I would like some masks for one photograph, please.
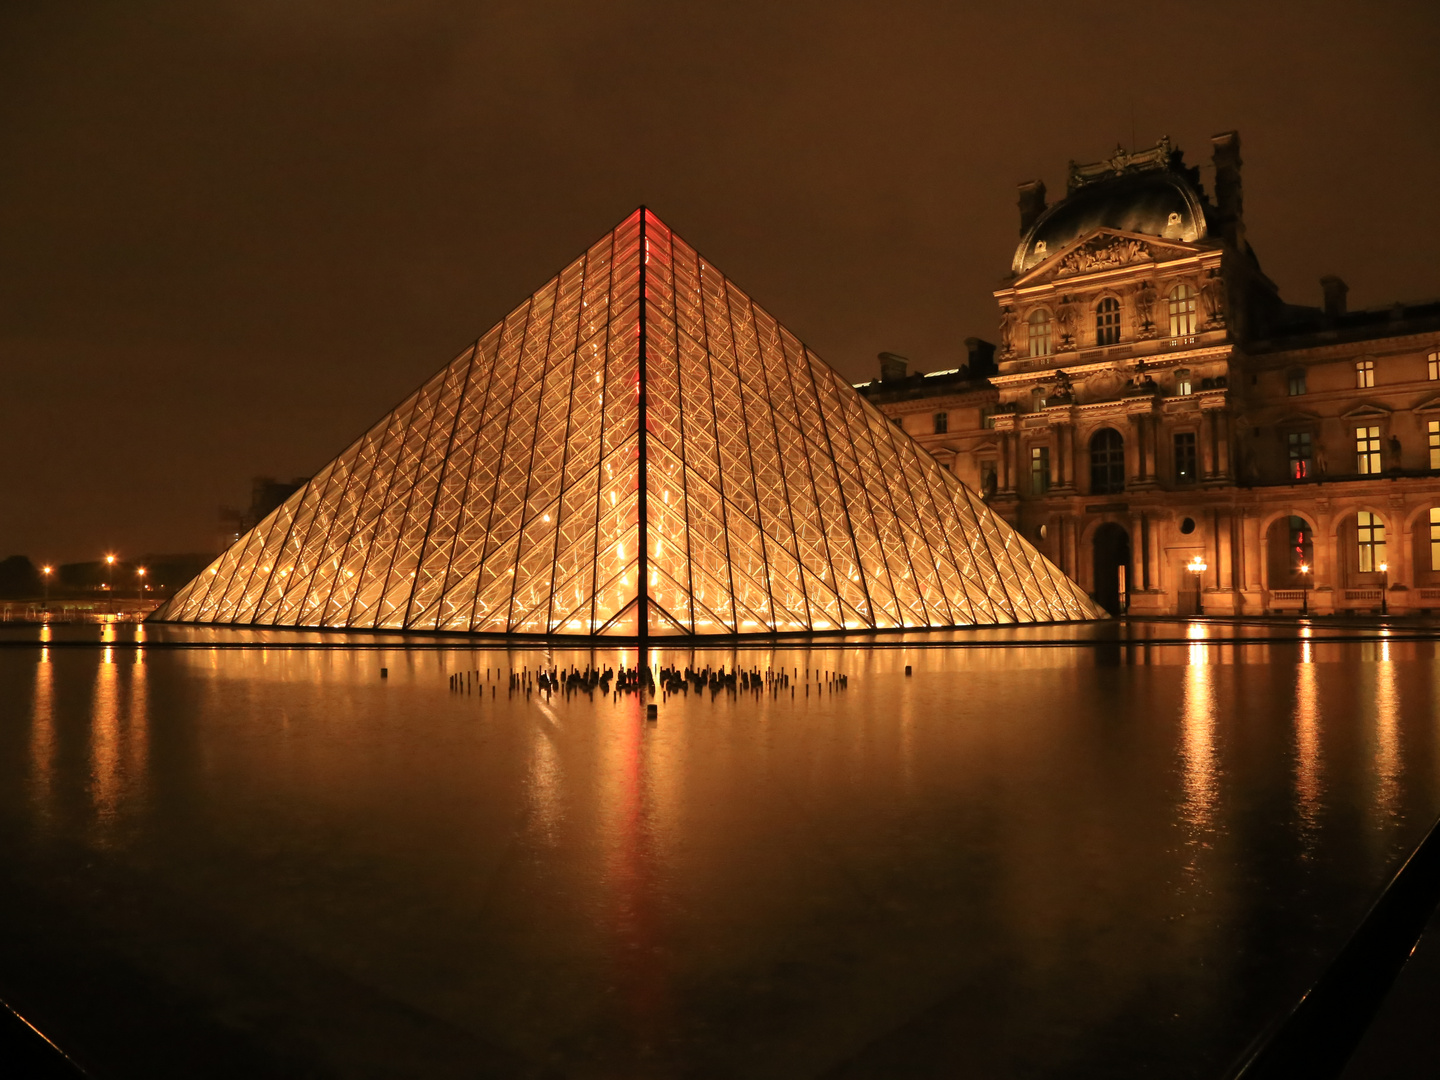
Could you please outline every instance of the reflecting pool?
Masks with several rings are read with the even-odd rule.
[[[210,1076],[921,1077],[1214,1077],[1312,981],[1440,811],[1436,644],[1418,635],[1209,623],[1149,623],[731,649],[653,650],[651,663],[793,673],[779,691],[660,694],[653,724],[637,695],[511,693],[510,670],[637,664],[634,649],[490,648],[442,640],[118,626],[5,629],[0,649],[0,993],[102,1077]]]

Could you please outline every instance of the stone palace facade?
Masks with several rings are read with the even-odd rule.
[[[999,349],[971,338],[969,365],[956,371],[910,375],[903,359],[882,353],[882,376],[860,389],[1107,607],[1139,614],[1407,611],[1440,609],[1440,301],[1349,312],[1343,280],[1322,278],[1323,307],[1303,307],[1283,302],[1245,238],[1239,135],[1230,132],[1213,138],[1214,181],[1209,193],[1169,141],[1090,165],[1070,165],[1067,194],[1050,206],[1041,181],[1020,187],[1020,237],[1009,275],[995,294],[1001,317]]]

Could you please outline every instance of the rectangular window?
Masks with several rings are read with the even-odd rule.
[[[1432,420],[1427,422],[1427,428],[1429,455],[1429,467],[1433,470],[1440,469],[1440,420]]]
[[[1288,392],[1289,396],[1298,396],[1305,395],[1307,391],[1306,374],[1305,370],[1301,369],[1296,371],[1291,372],[1288,377]]]
[[[1189,369],[1177,369],[1175,374],[1176,382],[1176,394],[1180,396],[1190,395],[1192,391],[1191,373]]]
[[[948,412],[937,412],[934,416],[934,434],[943,434],[948,432]]]
[[[1359,563],[1359,571],[1363,573],[1379,572],[1386,559],[1385,531],[1382,519],[1368,511],[1359,511],[1357,517],[1357,532]]]
[[[1039,495],[1048,492],[1050,479],[1049,453],[1048,446],[1036,446],[1031,448],[1031,490],[1033,494]]]
[[[1431,570],[1440,571],[1440,507],[1432,507],[1429,511],[1429,531]]]
[[[1192,432],[1178,432],[1174,436],[1175,478],[1177,485],[1191,485],[1197,482],[1197,447],[1196,434]]]
[[[1375,384],[1375,362],[1371,359],[1356,361],[1355,369],[1356,373],[1356,387],[1362,389],[1373,388]]]
[[[1427,375],[1429,380],[1433,381],[1440,380],[1440,353],[1430,353],[1427,358]]]
[[[1357,472],[1363,475],[1379,474],[1383,471],[1382,467],[1380,443],[1380,430],[1378,426],[1363,426],[1356,429]]]
[[[891,419],[895,426],[903,431],[904,427],[903,418],[900,416],[892,416]]]
[[[1292,432],[1287,435],[1288,448],[1289,476],[1292,480],[1303,480],[1310,477],[1312,470],[1311,434],[1307,432]]]

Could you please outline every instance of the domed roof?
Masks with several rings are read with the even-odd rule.
[[[1124,172],[1084,183],[1042,214],[1023,238],[1014,257],[1013,271],[1017,274],[1027,271],[1081,237],[1101,227],[1189,242],[1205,237],[1207,230],[1204,208],[1198,193],[1184,175],[1169,169],[1153,168]]]

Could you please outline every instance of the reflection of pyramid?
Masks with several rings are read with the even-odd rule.
[[[1076,586],[814,355],[647,211],[637,211],[360,438],[153,615],[155,620],[242,625],[411,629],[514,634],[700,635],[941,626],[1096,618],[1102,614]]]

